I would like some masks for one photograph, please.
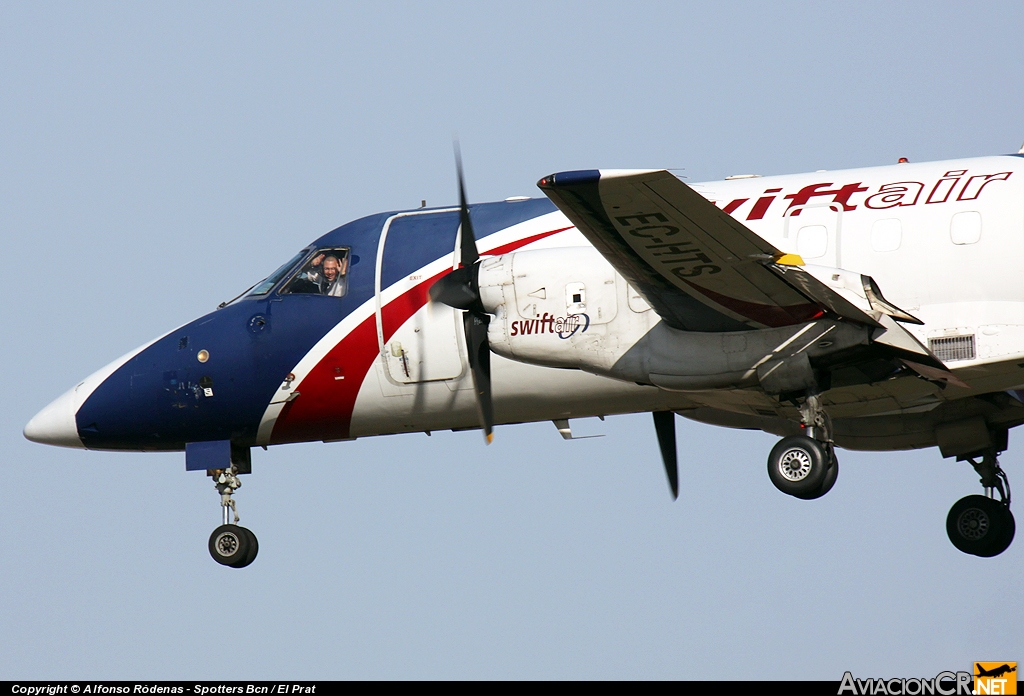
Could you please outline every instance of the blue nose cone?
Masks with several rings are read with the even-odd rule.
[[[258,313],[255,318],[242,316],[250,307],[229,307],[197,320],[159,339],[129,359],[101,383],[82,404],[76,413],[77,430],[85,447],[92,449],[182,450],[187,442],[228,439],[252,445],[267,399],[258,397],[257,343],[261,334],[268,331],[269,320]]]
[[[147,348],[147,344],[118,359],[84,379],[37,413],[25,427],[23,433],[26,438],[37,443],[66,447],[81,448],[86,446],[79,431],[77,415],[84,403],[89,400],[96,389],[104,384],[106,380],[127,362]]]
[[[46,444],[104,450],[183,450],[189,442],[229,440],[240,446],[253,446],[266,408],[291,370],[325,333],[344,317],[346,303],[331,297],[310,296],[244,298],[173,331],[108,365],[47,406],[24,428],[26,438]]]

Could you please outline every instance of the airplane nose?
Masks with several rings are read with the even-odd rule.
[[[56,399],[36,414],[24,428],[23,433],[28,440],[42,444],[85,449],[78,433],[75,415],[74,390],[73,388]]]

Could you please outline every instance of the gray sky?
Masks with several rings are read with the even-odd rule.
[[[578,422],[578,430],[606,438],[564,443],[550,423],[500,428],[487,449],[478,432],[399,436],[258,450],[238,497],[242,518],[262,542],[258,561],[241,573],[215,565],[205,547],[221,511],[210,480],[184,468],[181,454],[112,454],[47,448],[24,441],[20,429],[39,408],[104,363],[236,295],[327,230],[367,213],[456,200],[450,134],[460,134],[472,201],[536,194],[535,180],[556,170],[600,167],[675,167],[697,182],[747,172],[773,174],[1015,152],[1024,138],[1024,7],[1019,2],[785,3],[505,3],[493,10],[476,3],[28,3],[0,0],[0,260],[8,298],[0,307],[0,358],[9,397],[0,406],[0,678],[190,679],[399,677],[717,678],[722,670],[746,679],[930,676],[980,660],[1022,660],[1024,540],[993,560],[964,556],[945,538],[944,517],[956,498],[980,491],[975,473],[930,451],[873,454],[840,452],[842,474],[830,495],[807,503],[776,492],[764,471],[773,436],[714,428],[680,420],[681,496],[670,501],[649,415]],[[1014,432],[1004,466],[1024,491],[1022,437]]]

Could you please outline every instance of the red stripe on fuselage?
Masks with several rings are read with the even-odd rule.
[[[295,389],[301,395],[284,405],[272,431],[271,444],[308,441],[344,439],[349,437],[352,413],[360,388],[379,353],[375,314],[371,314],[329,351]],[[419,283],[381,308],[382,329],[385,343],[414,314],[426,304],[430,287],[451,269],[445,270]],[[500,246],[486,252],[490,257],[504,254],[571,228],[566,227],[534,235]]]

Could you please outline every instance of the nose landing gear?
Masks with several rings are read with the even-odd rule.
[[[995,452],[987,452],[979,461],[974,458],[966,458],[981,477],[981,482],[985,489],[985,495],[969,495],[956,502],[949,511],[946,523],[947,533],[954,546],[962,552],[982,557],[996,556],[1008,548],[1015,535],[1015,521],[1010,509],[1011,496],[1008,478],[998,463]]]
[[[220,526],[214,530],[210,537],[208,546],[210,553],[214,560],[223,565],[238,568],[246,567],[254,561],[258,551],[258,542],[253,532],[235,524],[228,524]]]
[[[212,532],[208,545],[210,554],[217,563],[236,568],[246,567],[254,561],[258,552],[258,541],[253,532],[237,524],[240,520],[237,511],[237,505],[231,495],[242,485],[233,466],[228,469],[211,470],[210,474],[214,479],[216,487],[221,496],[223,523]],[[231,523],[231,512],[235,517]]]

